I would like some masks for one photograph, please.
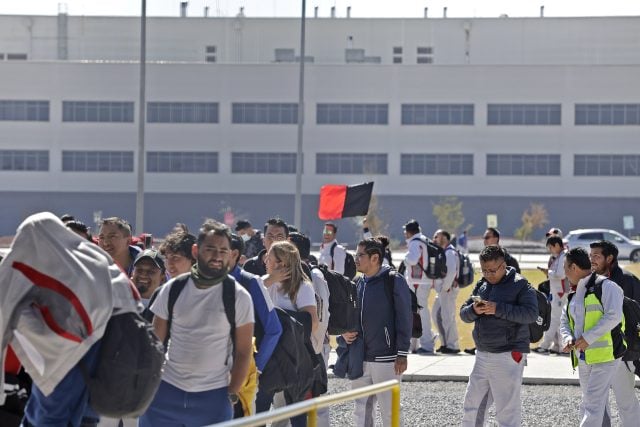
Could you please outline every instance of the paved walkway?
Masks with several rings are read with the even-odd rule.
[[[408,368],[403,377],[403,381],[467,381],[473,367],[475,356],[461,353],[457,355],[447,355],[423,356],[411,354],[408,361]],[[535,353],[529,353],[527,360],[527,365],[524,370],[523,383],[530,384],[563,385],[578,385],[578,373],[573,371],[569,357],[560,355],[542,355]],[[329,364],[335,363],[336,353],[332,352]],[[640,381],[636,381],[636,386],[640,385]]]

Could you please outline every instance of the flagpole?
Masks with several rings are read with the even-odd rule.
[[[298,113],[297,140],[296,171],[296,186],[294,202],[294,225],[302,230],[301,217],[302,187],[303,153],[303,135],[304,113],[304,74],[305,52],[305,28],[306,6],[306,0],[302,0],[301,24],[300,45],[300,59]]]

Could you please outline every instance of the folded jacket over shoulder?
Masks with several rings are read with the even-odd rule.
[[[353,380],[363,376],[364,350],[364,341],[358,336],[351,344],[347,344],[343,337],[339,336],[337,340],[338,345],[337,350],[338,360],[337,360],[333,370],[335,375],[341,378],[346,378]]]

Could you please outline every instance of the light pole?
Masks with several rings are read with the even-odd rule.
[[[139,83],[140,87],[138,110],[138,120],[139,124],[138,129],[138,147],[137,178],[136,205],[136,212],[135,229],[138,234],[144,232],[144,197],[145,155],[145,115],[146,103],[145,99],[146,61],[146,0],[141,0],[141,26],[140,71],[140,79]]]
[[[304,113],[304,86],[305,42],[305,28],[306,6],[306,0],[302,0],[301,26],[300,45],[300,65],[298,111],[297,144],[296,169],[296,189],[294,201],[294,225],[302,230],[301,217],[302,187],[303,137]]]

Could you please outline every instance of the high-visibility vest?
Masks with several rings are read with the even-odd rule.
[[[594,364],[607,362],[615,360],[614,347],[612,331],[608,331],[588,346],[585,352],[585,363],[590,365]],[[604,309],[601,302],[596,295],[593,287],[587,289],[584,301],[584,331],[586,332],[598,324],[604,313]],[[569,309],[569,304],[567,304],[567,313],[572,333],[575,329],[575,325]],[[574,368],[578,365],[578,357],[575,350],[571,350],[572,364]],[[624,315],[621,324],[621,329],[624,330]]]

